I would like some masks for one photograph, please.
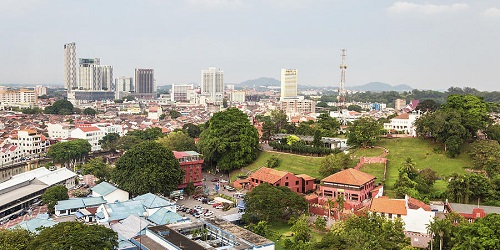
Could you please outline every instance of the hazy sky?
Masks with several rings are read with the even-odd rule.
[[[279,78],[280,68],[298,68],[300,84],[339,86],[340,49],[347,49],[347,85],[359,85],[374,81],[386,82],[392,85],[405,84],[421,89],[445,89],[451,86],[469,86],[484,90],[500,90],[500,1],[486,0],[453,1],[441,0],[418,1],[356,0],[96,0],[0,0],[0,83],[63,83],[63,43],[77,42],[77,57],[100,57],[102,64],[114,66],[114,76],[133,76],[134,68],[154,68],[158,85],[195,82],[200,82],[200,70],[213,66],[225,70],[225,83],[237,83],[262,76]]]

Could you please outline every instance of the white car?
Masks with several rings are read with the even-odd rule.
[[[204,217],[208,217],[213,215],[213,212],[211,211],[209,211],[205,213],[204,216]]]
[[[212,205],[216,203],[216,202],[212,200],[213,201],[208,201],[207,203],[208,205]]]
[[[198,199],[197,197],[197,201],[198,201],[202,202],[204,198],[203,197],[199,197]]]
[[[221,209],[225,207],[223,205],[219,205],[215,207],[217,208],[215,209]]]
[[[179,199],[182,200],[184,199],[184,196],[179,196]]]

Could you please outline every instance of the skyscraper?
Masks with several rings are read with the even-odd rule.
[[[101,90],[101,71],[99,67],[100,63],[100,58],[79,58],[78,83],[78,90]]]
[[[155,93],[156,90],[154,85],[154,70],[152,69],[135,69],[135,88],[134,86],[135,93]]]
[[[72,88],[77,86],[77,81],[76,54],[76,45],[73,41],[72,43],[64,44],[64,70],[65,80],[64,84],[65,90],[66,88],[68,92],[71,92]]]
[[[218,70],[214,67],[208,67],[210,69],[201,71],[201,94],[209,97],[214,102],[222,102],[224,95],[224,72],[220,69]]]
[[[298,86],[298,70],[296,69],[281,69],[281,93],[280,100],[282,101],[286,98],[296,98],[298,94],[297,90]]]
[[[133,79],[132,77],[128,77],[122,76],[123,77],[116,78],[115,81],[115,99],[120,99],[133,90]]]

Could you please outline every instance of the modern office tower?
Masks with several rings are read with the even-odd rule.
[[[79,58],[79,62],[78,87],[79,90],[101,90],[102,76],[101,77],[100,58]]]
[[[76,45],[73,41],[72,43],[64,44],[64,70],[65,80],[64,84],[65,90],[66,88],[69,93],[72,89],[72,88],[77,86],[77,77],[76,56]]]
[[[156,92],[154,79],[154,70],[152,69],[135,69],[135,78],[134,82],[135,86],[134,89],[135,93],[154,93]]]
[[[127,95],[133,90],[133,78],[131,77],[127,77],[121,76],[123,77],[116,78],[115,81],[115,99],[120,99]]]
[[[296,98],[297,96],[298,82],[298,70],[296,69],[281,69],[281,93],[280,100],[282,101],[287,98]]]
[[[109,65],[101,65],[99,66],[101,73],[101,89],[103,90],[112,91],[113,89],[113,67]],[[94,90],[98,90],[100,89],[96,89]]]
[[[185,102],[189,101],[188,94],[189,91],[194,89],[194,85],[192,84],[172,84],[171,94],[171,98],[170,98],[172,102]]]
[[[209,70],[201,70],[201,94],[207,96],[211,101],[216,103],[218,102],[222,102],[224,95],[224,72],[219,69],[218,71],[215,67],[209,67]]]

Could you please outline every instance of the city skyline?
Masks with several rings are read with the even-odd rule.
[[[500,76],[496,71],[496,58],[500,58],[500,47],[495,44],[500,38],[500,5],[494,1],[442,1],[432,4],[422,1],[380,1],[369,3],[365,1],[283,0],[261,1],[228,0],[144,1],[88,1],[84,3],[65,1],[29,0],[25,1],[8,1],[0,7],[0,19],[4,26],[0,46],[3,56],[0,62],[0,83],[64,84],[63,44],[76,42],[78,58],[106,58],[106,64],[113,66],[114,75],[132,77],[136,68],[154,68],[158,86],[171,84],[200,83],[199,72],[211,66],[225,70],[225,83],[237,83],[261,77],[280,78],[280,68],[300,69],[301,75],[298,84],[339,87],[340,77],[340,50],[345,47],[347,66],[346,87],[379,81],[393,85],[406,84],[419,89],[445,89],[451,86],[476,88],[480,90],[496,90]],[[99,29],[105,23],[110,24],[108,29]]]

